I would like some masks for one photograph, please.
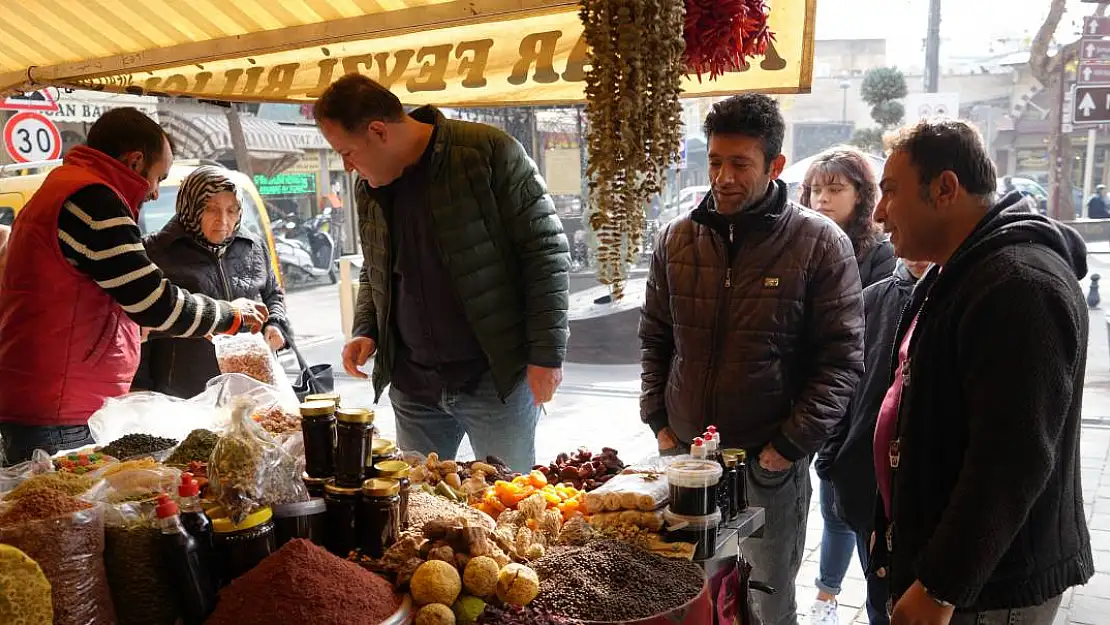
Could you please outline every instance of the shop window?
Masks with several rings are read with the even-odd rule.
[[[15,212],[13,207],[5,206],[0,206],[0,225],[11,225],[14,221]]]

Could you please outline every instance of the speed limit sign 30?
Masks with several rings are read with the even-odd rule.
[[[32,112],[21,112],[12,116],[4,125],[4,143],[8,154],[14,161],[22,163],[35,161],[56,159],[61,155],[62,143],[60,133],[52,121],[40,114]]]

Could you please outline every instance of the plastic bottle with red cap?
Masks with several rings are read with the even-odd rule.
[[[156,513],[162,537],[164,554],[172,572],[185,625],[202,625],[215,608],[216,595],[212,569],[205,560],[202,547],[197,539],[189,533],[182,522],[178,505],[166,494],[160,494],[157,500]]]
[[[180,510],[180,515],[182,523],[188,532],[201,543],[204,548],[211,551],[213,543],[213,532],[211,520],[204,511],[201,505],[199,496],[200,488],[192,473],[186,472],[181,474],[181,482],[178,488],[178,503]]]
[[[696,437],[693,442],[691,449],[691,456],[695,459],[699,459],[703,460],[707,458],[707,449],[705,444],[705,440],[701,437]]]

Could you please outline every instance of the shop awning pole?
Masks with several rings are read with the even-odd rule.
[[[237,168],[243,173],[253,177],[254,173],[250,156],[237,105],[233,104],[226,109],[226,113],[229,133],[232,143],[236,161]]]

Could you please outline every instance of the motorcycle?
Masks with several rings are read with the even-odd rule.
[[[291,219],[282,223],[282,230],[275,238],[275,244],[282,273],[289,286],[305,285],[326,277],[332,285],[338,283],[338,258],[337,249],[330,233],[318,229],[322,221],[318,217],[299,223]]]

